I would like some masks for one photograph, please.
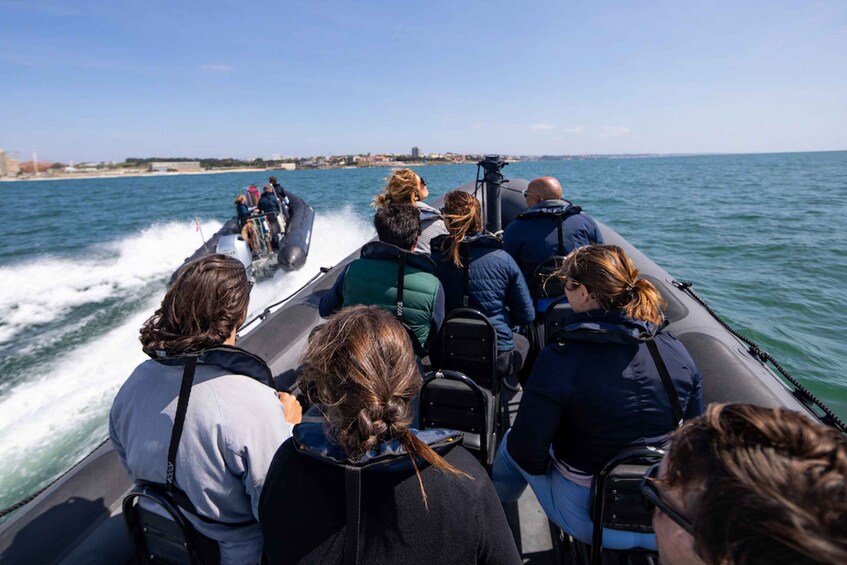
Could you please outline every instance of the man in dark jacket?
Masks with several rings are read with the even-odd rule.
[[[278,246],[280,230],[280,226],[278,218],[281,209],[279,201],[271,185],[266,185],[263,194],[259,200],[258,207],[261,212],[267,215],[267,221],[270,226],[274,247]]]
[[[562,187],[557,179],[548,176],[539,178],[530,182],[523,194],[529,208],[514,220],[505,230],[503,236],[503,247],[516,261],[531,289],[533,285],[533,274],[538,264],[554,256],[565,256],[575,248],[594,243],[603,243],[603,238],[593,218],[583,213],[580,207],[562,199]]]
[[[289,201],[284,187],[280,184],[275,176],[269,176],[269,183],[272,187],[282,206],[282,212],[285,219],[287,222],[290,216]]]
[[[412,331],[423,349],[427,348],[430,337],[436,335],[444,319],[445,305],[444,290],[435,275],[436,267],[429,257],[413,253],[420,230],[420,214],[414,206],[405,204],[384,207],[377,211],[374,221],[379,238],[379,242],[370,242],[361,248],[361,258],[351,262],[339,276],[333,286],[320,300],[319,309],[321,316],[326,317],[342,307],[361,304],[381,306],[396,314]],[[398,297],[399,267],[400,262],[404,263],[402,300]]]

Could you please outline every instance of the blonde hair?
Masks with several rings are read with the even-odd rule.
[[[563,285],[570,284],[567,279],[580,283],[595,296],[597,300],[606,311],[623,310],[631,319],[647,321],[657,325],[661,324],[664,318],[662,311],[666,303],[654,285],[645,279],[638,278],[639,272],[621,247],[613,245],[603,245],[595,244],[578,248],[569,254],[556,274]]]
[[[463,267],[460,255],[460,246],[463,240],[470,234],[481,231],[483,227],[480,202],[472,195],[461,191],[451,191],[445,195],[443,213],[449,234],[442,244],[442,250],[449,250],[449,255],[454,265],[459,268]]]
[[[393,170],[392,175],[388,178],[383,192],[376,196],[371,206],[375,208],[380,208],[390,204],[413,204],[420,199],[419,194],[422,184],[420,176],[410,169],[404,168]]]
[[[246,196],[242,194],[238,194],[240,195],[237,195],[234,201],[235,204],[246,203]]]
[[[341,310],[333,315],[310,342],[304,354],[299,383],[323,408],[329,431],[351,460],[356,460],[382,443],[391,440],[398,440],[409,454],[419,481],[425,505],[427,500],[416,459],[420,457],[439,470],[470,477],[453,467],[410,430],[414,414],[414,401],[421,389],[422,380],[407,330],[387,311],[377,306],[353,306]]]

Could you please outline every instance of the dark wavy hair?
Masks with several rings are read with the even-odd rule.
[[[408,204],[397,204],[378,209],[374,217],[374,224],[380,241],[396,246],[407,251],[415,246],[421,231],[420,212],[415,206]]]
[[[167,291],[159,309],[144,323],[140,331],[140,339],[143,351],[152,357],[158,350],[170,355],[193,352],[221,345],[244,320],[249,302],[250,285],[243,264],[233,257],[217,254],[199,259],[184,266],[180,271],[174,283]]]
[[[426,498],[415,457],[419,457],[438,469],[469,477],[455,469],[410,430],[413,417],[413,403],[423,385],[408,332],[387,310],[374,306],[352,306],[335,313],[311,340],[304,355],[299,381],[302,389],[310,391],[310,400],[321,405],[327,420],[327,435],[343,448],[349,459],[354,461],[383,442],[398,439],[409,454],[418,477],[425,505]]]
[[[695,551],[708,563],[754,564],[847,563],[847,435],[818,423],[799,413],[783,408],[771,409],[745,404],[711,404],[704,415],[690,421],[673,435],[664,484],[671,487],[681,487],[694,528]]]

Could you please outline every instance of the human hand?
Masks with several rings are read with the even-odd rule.
[[[300,423],[302,420],[302,407],[296,397],[286,392],[277,392],[277,395],[283,407],[286,421],[292,425]]]

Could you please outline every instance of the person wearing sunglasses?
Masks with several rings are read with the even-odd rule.
[[[653,523],[661,562],[666,565],[767,563],[771,565],[791,565],[801,563],[847,564],[847,436],[835,429],[818,423],[803,415],[783,408],[772,409],[745,404],[712,404],[703,416],[690,421],[673,434],[669,454],[647,472],[641,488],[645,501],[654,507]]]
[[[205,537],[206,544],[216,544],[221,563],[258,563],[262,549],[261,531],[257,522],[259,495],[275,451],[292,434],[292,426],[301,420],[302,410],[295,396],[274,390],[271,371],[262,359],[235,346],[237,328],[246,320],[251,284],[241,263],[235,258],[216,253],[185,265],[163,298],[161,305],[139,331],[143,351],[151,358],[139,365],[119,390],[109,415],[109,433],[115,451],[134,483],[152,483],[169,492],[187,520]],[[141,507],[158,514],[157,509],[142,501]]]
[[[592,245],[579,248],[567,256],[558,274],[574,312],[564,320],[563,328],[539,355],[528,378],[514,425],[501,442],[493,470],[494,483],[504,503],[516,500],[528,482],[551,521],[573,537],[590,545],[593,526],[589,514],[591,477],[614,456],[630,447],[663,444],[682,419],[694,418],[703,413],[702,375],[684,345],[667,332],[661,332],[663,299],[652,283],[639,277],[639,273],[620,246]],[[656,548],[653,534],[606,529],[603,535],[603,546],[610,549]],[[667,372],[667,389],[652,350],[654,346]]]
[[[403,168],[394,170],[387,181],[383,192],[376,196],[372,204],[373,208],[380,208],[393,204],[413,204],[420,212],[421,230],[414,252],[428,254],[430,253],[430,241],[435,237],[448,233],[440,211],[422,202],[429,196],[428,188],[424,179],[410,169]]]
[[[528,284],[532,286],[535,268],[540,263],[555,256],[564,256],[576,248],[593,243],[603,243],[603,238],[595,221],[579,207],[563,199],[563,190],[558,180],[553,177],[545,176],[531,181],[523,193],[527,209],[508,225],[503,234],[503,248],[513,257],[523,273]]]

